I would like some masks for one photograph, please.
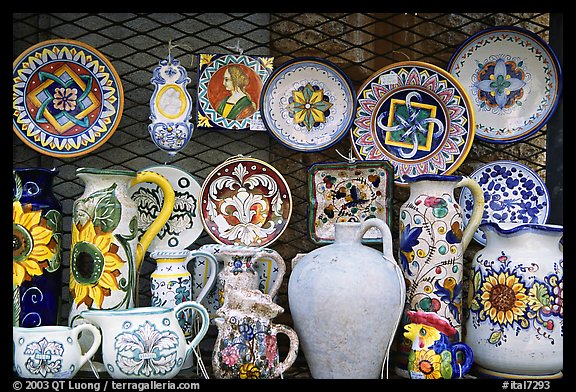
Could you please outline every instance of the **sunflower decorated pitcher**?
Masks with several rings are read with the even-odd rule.
[[[131,308],[135,306],[138,271],[149,245],[170,217],[174,206],[174,191],[169,181],[160,174],[148,171],[106,170],[87,168],[79,168],[76,175],[85,183],[84,194],[73,203],[72,234],[70,257],[70,275],[69,288],[71,299],[71,306],[68,323],[72,326],[83,310],[90,309],[115,310]],[[152,182],[159,186],[164,195],[162,208],[156,219],[139,238],[137,216],[137,207],[128,192],[129,188],[143,182]]]

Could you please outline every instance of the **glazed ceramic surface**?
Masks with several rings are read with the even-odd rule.
[[[482,223],[490,222],[534,223],[545,224],[549,215],[550,199],[548,190],[543,180],[529,167],[518,162],[510,161],[495,161],[482,166],[470,174],[470,178],[478,182],[483,191],[485,202]],[[471,216],[474,201],[470,190],[465,187],[460,194],[459,203],[463,210],[463,222],[466,227]],[[482,245],[486,245],[486,239],[483,230],[477,229],[473,237],[475,241]]]
[[[299,254],[293,261],[288,286],[291,313],[298,336],[312,376],[316,379],[348,378],[353,379],[376,379],[382,377],[394,334],[399,324],[405,299],[405,284],[401,271],[393,257],[392,238],[389,227],[381,219],[373,218],[362,222],[337,222],[334,243],[320,247],[307,254]],[[383,253],[362,243],[362,237],[371,227],[377,227],[382,231]]]
[[[218,272],[217,282],[202,301],[213,321],[217,311],[224,302],[224,290],[226,281],[236,287],[251,289],[257,289],[275,298],[282,283],[286,268],[284,260],[279,253],[272,249],[261,247],[215,244],[207,244],[200,247],[197,251],[209,253],[214,256],[218,263]],[[193,291],[195,296],[205,286],[210,275],[207,268],[198,268],[195,272],[193,279]],[[202,256],[198,256],[198,261],[202,260]]]
[[[203,53],[197,55],[198,62],[197,111],[197,128],[220,130],[238,130],[265,131],[260,112],[260,97],[263,85],[272,71],[274,57],[227,54],[215,54]]]
[[[53,192],[53,181],[59,169],[35,168],[18,168],[13,170],[13,326],[32,327],[48,325],[57,325],[59,321],[62,290],[62,205]]]
[[[406,283],[406,305],[405,312],[414,311],[433,312],[446,320],[456,332],[449,337],[454,341],[461,340],[462,328],[462,290],[464,271],[464,254],[481,220],[483,209],[483,193],[477,182],[467,177],[446,175],[430,175],[418,176],[410,179],[410,196],[399,209],[399,243],[398,256]],[[472,216],[467,227],[463,227],[462,210],[456,201],[454,194],[455,190],[462,187],[470,188],[474,197],[475,205]],[[404,366],[410,349],[409,343],[400,335],[397,350],[398,355],[396,373],[402,376],[407,376]],[[405,314],[403,325],[410,322]]]
[[[70,256],[70,276],[69,287],[71,305],[68,324],[72,326],[83,309],[97,309],[116,310],[134,307],[137,290],[137,278],[139,268],[150,243],[167,221],[172,212],[174,204],[174,192],[168,180],[157,173],[146,171],[106,170],[79,168],[76,175],[84,182],[84,193],[74,201],[72,221],[72,234]],[[157,218],[140,239],[138,238],[137,207],[129,195],[129,188],[141,182],[152,182],[161,187],[164,197],[164,201]]]
[[[296,360],[298,353],[299,339],[294,330],[287,326],[271,322],[275,318],[285,310],[272,301],[272,297],[258,290],[233,288],[229,286],[225,290],[225,301],[223,305],[217,312],[219,317],[215,320],[218,327],[218,334],[212,354],[212,364],[215,377],[221,379],[266,379],[279,378]],[[285,358],[280,362],[277,338],[277,334],[285,334],[289,341],[289,348]]]
[[[84,43],[73,40],[60,39],[40,42],[23,52],[13,63],[13,130],[24,143],[40,153],[56,157],[69,158],[84,155],[97,149],[111,137],[119,124],[124,106],[124,95],[120,77],[108,59],[96,49]]]
[[[464,87],[471,97],[476,115],[476,136],[481,140],[494,143],[512,143],[525,139],[543,127],[555,111],[561,94],[562,80],[561,69],[556,55],[547,43],[537,35],[529,31],[515,27],[496,27],[481,31],[467,39],[453,55],[448,65],[447,69]]]
[[[392,212],[391,208],[393,187],[393,169],[389,163],[380,161],[374,162],[358,161],[351,163],[318,163],[311,166],[308,170],[308,184],[309,200],[308,227],[311,238],[315,243],[330,243],[334,241],[335,222],[361,222],[371,218],[379,218],[391,226]],[[364,242],[381,242],[382,238],[379,229],[372,228],[364,235]]]
[[[406,178],[424,174],[450,174],[460,166],[470,151],[475,136],[475,123],[474,110],[466,91],[456,79],[446,71],[431,64],[415,61],[394,63],[379,70],[364,82],[358,92],[354,126],[351,131],[351,143],[355,154],[358,158],[366,160],[382,160],[390,162],[394,168],[395,183],[402,186],[407,185]]]
[[[562,377],[563,365],[563,331],[564,327],[563,310],[563,227],[556,225],[505,223],[488,222],[480,226],[487,238],[486,246],[477,252],[472,261],[465,342],[473,349],[479,374],[502,378],[553,378]]]
[[[331,62],[320,58],[306,57],[287,61],[276,69],[264,85],[261,100],[263,122],[271,134],[284,146],[298,151],[309,152],[324,150],[338,142],[349,130],[352,125],[356,103],[353,85],[344,72]]]
[[[169,54],[166,59],[161,60],[158,66],[154,69],[151,83],[156,87],[150,101],[150,108],[151,112],[150,119],[152,123],[148,125],[148,130],[155,144],[170,155],[174,155],[180,151],[186,146],[192,135],[194,126],[190,121],[190,117],[192,106],[192,99],[186,88],[190,81],[185,68],[181,64]]]
[[[13,327],[14,366],[18,377],[34,379],[46,379],[73,378],[84,364],[94,356],[101,343],[101,333],[94,325],[84,324],[73,328],[64,326]],[[86,351],[82,350],[78,338],[81,333],[86,333],[92,336],[92,344]]]
[[[208,329],[209,322],[206,310],[199,304],[193,301],[185,301],[172,308],[142,307],[112,311],[108,310],[83,310],[81,316],[89,322],[99,327],[102,332],[102,354],[104,365],[110,377],[117,379],[148,379],[152,378],[167,379],[173,378],[181,369],[187,358],[204,337]],[[186,310],[192,310],[200,316],[201,326],[197,334],[188,343],[177,319],[179,313]]]
[[[184,250],[193,244],[203,232],[204,228],[200,217],[199,200],[201,188],[196,179],[186,171],[174,165],[158,165],[143,169],[162,175],[170,182],[175,194],[174,208],[168,220],[153,240],[148,249],[151,252],[155,250]],[[151,183],[140,183],[130,188],[130,196],[137,206],[139,234],[143,234],[157,217],[163,202],[163,192],[157,184]]]
[[[289,187],[283,176],[271,165],[264,161],[248,157],[239,156],[228,159],[218,166],[206,177],[201,190],[200,205],[202,222],[207,233],[218,243],[225,244],[247,246],[263,246],[272,244],[286,229],[292,213],[292,199]]]
[[[433,312],[409,311],[408,316],[411,322],[404,326],[404,337],[412,343],[408,361],[408,372],[411,379],[444,379],[461,378],[471,369],[474,359],[472,349],[463,342],[454,342],[450,340],[457,332],[446,319]]]

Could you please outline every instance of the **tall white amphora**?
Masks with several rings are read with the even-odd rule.
[[[335,241],[304,255],[298,255],[293,261],[293,269],[289,278],[288,291],[289,304],[296,331],[313,379],[374,379],[382,377],[392,340],[399,323],[404,304],[405,286],[401,271],[393,256],[392,239],[389,227],[383,220],[372,218],[361,223],[347,222],[335,223]],[[383,252],[362,244],[362,236],[373,226],[381,231],[383,240]]]

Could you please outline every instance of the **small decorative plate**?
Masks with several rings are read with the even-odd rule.
[[[289,187],[282,175],[271,165],[263,161],[249,157],[237,156],[227,160],[214,169],[206,178],[201,188],[201,218],[205,229],[212,238],[219,243],[224,244],[251,246],[262,246],[269,245],[277,239],[283,233],[287,226],[292,213],[292,199]]]
[[[122,115],[124,103],[124,95],[120,78],[112,65],[104,55],[94,48],[82,42],[64,39],[43,41],[24,51],[13,63],[13,130],[23,142],[31,148],[43,154],[56,157],[68,158],[80,156],[95,150],[108,140],[116,130]]]
[[[534,33],[517,27],[497,27],[482,31],[468,38],[453,55],[449,62],[447,69],[464,87],[468,92],[473,103],[476,114],[476,136],[481,140],[494,143],[512,143],[529,137],[544,126],[556,109],[562,85],[561,69],[557,57],[547,43]]]
[[[351,163],[320,163],[312,165],[308,170],[308,181],[309,201],[308,226],[312,241],[319,244],[331,243],[335,240],[335,222],[361,222],[371,218],[380,218],[390,226],[392,225],[392,214],[393,168],[388,162],[380,161],[358,161]],[[370,229],[363,237],[364,242],[382,242],[382,237],[380,231],[376,229]]]
[[[482,166],[473,172],[469,177],[477,181],[484,192],[485,203],[482,223],[489,222],[533,223],[544,224],[548,220],[550,202],[548,190],[544,182],[532,169],[525,165],[517,162],[504,160],[492,162]],[[462,188],[459,199],[459,203],[463,211],[463,224],[466,226],[470,219],[473,207],[473,199],[469,188]],[[482,245],[486,245],[486,239],[482,230],[478,229],[473,236],[474,240]]]
[[[337,143],[349,130],[354,120],[355,96],[353,85],[349,79],[335,64],[323,59],[312,57],[304,57],[287,61],[275,70],[264,85],[261,99],[262,119],[266,128],[280,143],[291,149],[304,152],[311,152],[323,150]]]
[[[190,246],[203,233],[203,227],[200,216],[198,202],[201,188],[197,181],[187,172],[177,167],[168,165],[159,165],[143,169],[163,175],[171,184],[175,193],[175,202],[174,209],[169,219],[148,248],[148,253],[157,250],[181,250]],[[140,235],[144,232],[157,217],[162,205],[163,199],[162,192],[158,185],[150,183],[141,183],[130,188],[131,196],[138,208],[138,219]]]
[[[198,72],[197,99],[197,128],[215,130],[237,130],[266,131],[260,116],[260,98],[263,84],[270,74],[273,68],[273,57],[224,54],[210,54],[206,53],[197,55],[199,67]]]
[[[455,171],[467,156],[473,143],[475,128],[474,111],[467,93],[456,79],[446,71],[434,65],[417,61],[395,63],[381,69],[372,75],[359,89],[355,121],[351,134],[353,152],[358,158],[366,160],[384,160],[390,162],[394,169],[394,180],[397,185],[407,186],[406,178],[424,174],[449,174]]]

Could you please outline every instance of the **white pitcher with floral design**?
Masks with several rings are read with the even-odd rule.
[[[204,337],[208,329],[209,323],[209,317],[206,308],[194,301],[184,301],[173,308],[149,307],[141,307],[119,310],[83,310],[80,315],[89,322],[98,326],[102,332],[102,355],[105,368],[110,377],[117,379],[140,378],[153,378],[170,379],[177,375],[182,368],[188,356],[193,355],[192,351]],[[197,334],[188,342],[178,320],[178,315],[185,310],[195,311],[200,315],[201,324]]]
[[[474,351],[476,372],[480,377],[501,378],[561,378],[563,368],[563,251],[562,247],[563,227],[558,225],[505,223],[488,222],[479,226],[487,238],[486,247],[478,251],[473,258],[465,326],[466,330],[465,341]]]

